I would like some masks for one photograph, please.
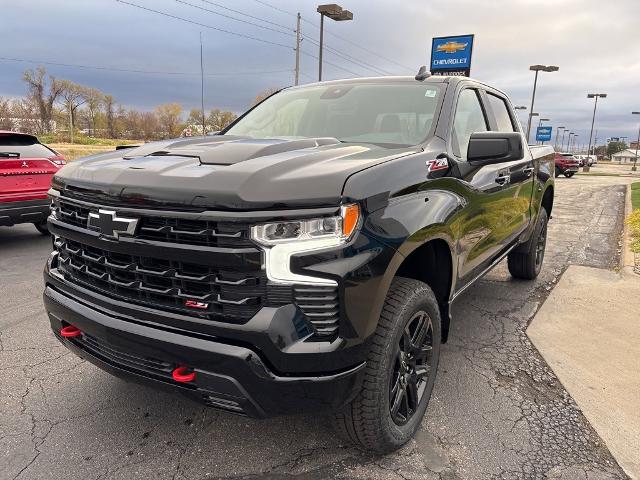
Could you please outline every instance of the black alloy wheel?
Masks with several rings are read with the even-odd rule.
[[[431,319],[425,311],[418,311],[407,321],[402,335],[396,347],[396,355],[389,385],[389,409],[394,423],[398,425],[405,425],[416,412],[424,394],[427,383],[431,370],[431,362],[433,347],[433,327]]]

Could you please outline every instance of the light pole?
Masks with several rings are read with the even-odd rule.
[[[558,139],[560,130],[564,130],[565,128],[564,126],[561,126],[557,127],[555,140],[554,145],[554,149],[557,150],[558,148]]]
[[[319,67],[318,80],[322,81],[322,66],[323,44],[323,32],[324,18],[325,16],[335,21],[344,21],[353,20],[353,13],[347,10],[345,10],[340,6],[336,4],[326,4],[317,6],[317,12],[321,14],[319,45]]]
[[[514,108],[516,111],[525,110],[527,109],[527,107],[522,105],[518,105],[520,106],[515,106]],[[518,121],[521,125],[520,119],[517,115],[518,118]],[[517,114],[517,111],[516,113]]]
[[[564,142],[565,134],[570,130],[566,128],[563,130],[562,137],[560,144],[560,151],[563,151],[564,149]]]
[[[635,152],[634,164],[632,168],[632,171],[637,171],[637,165],[638,153],[640,141],[640,127],[639,125],[638,135]],[[633,111],[632,114],[636,115],[640,115],[640,111]]]
[[[571,136],[574,135],[574,132],[569,132],[569,136],[567,142],[567,146],[565,150],[563,146],[563,148],[565,151],[565,152],[569,153],[569,147],[571,140]]]
[[[534,83],[529,117],[527,129],[527,142],[529,142],[532,120],[537,84],[538,75],[539,71],[552,72],[560,70],[558,66],[532,65],[528,69],[535,72]]]
[[[591,143],[593,135],[593,129],[594,125],[597,106],[598,98],[606,98],[608,94],[600,93],[591,93],[587,95],[587,98],[595,98],[592,120],[590,135],[588,145],[588,153],[591,149]],[[587,161],[583,167],[583,172],[587,172],[591,169],[590,168]]]
[[[576,140],[579,135],[577,134],[575,134],[572,140],[572,144],[570,152],[573,153],[575,153]]]

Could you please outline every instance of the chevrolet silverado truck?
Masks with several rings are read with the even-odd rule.
[[[365,450],[389,452],[406,443],[419,427],[433,389],[441,351],[451,327],[451,304],[460,294],[505,257],[512,277],[533,280],[541,270],[554,195],[554,151],[548,146],[528,147],[508,98],[497,89],[468,78],[430,76],[422,70],[416,77],[365,78],[325,82],[284,89],[261,102],[217,135],[157,142],[75,161],[61,169],[53,178],[49,224],[55,248],[46,262],[44,300],[54,334],[71,351],[115,375],[186,393],[210,406],[244,415],[263,417],[294,413],[327,414],[341,433]]]

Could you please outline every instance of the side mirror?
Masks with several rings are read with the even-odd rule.
[[[478,132],[471,135],[468,146],[467,155],[467,159],[470,164],[476,166],[486,165],[511,161],[522,159],[524,155],[522,137],[521,133],[511,132]]]

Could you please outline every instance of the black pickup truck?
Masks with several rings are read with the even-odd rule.
[[[281,90],[250,110],[218,135],[158,142],[74,161],[53,177],[49,226],[55,247],[46,264],[44,300],[53,332],[67,348],[110,373],[186,393],[213,407],[256,417],[302,412],[328,413],[340,432],[364,449],[388,452],[407,442],[419,427],[433,389],[441,348],[450,328],[450,305],[465,289],[505,257],[513,277],[532,280],[540,272],[554,196],[554,154],[550,147],[528,147],[509,100],[501,91],[469,78],[419,76],[414,77],[372,78],[325,82]]]

